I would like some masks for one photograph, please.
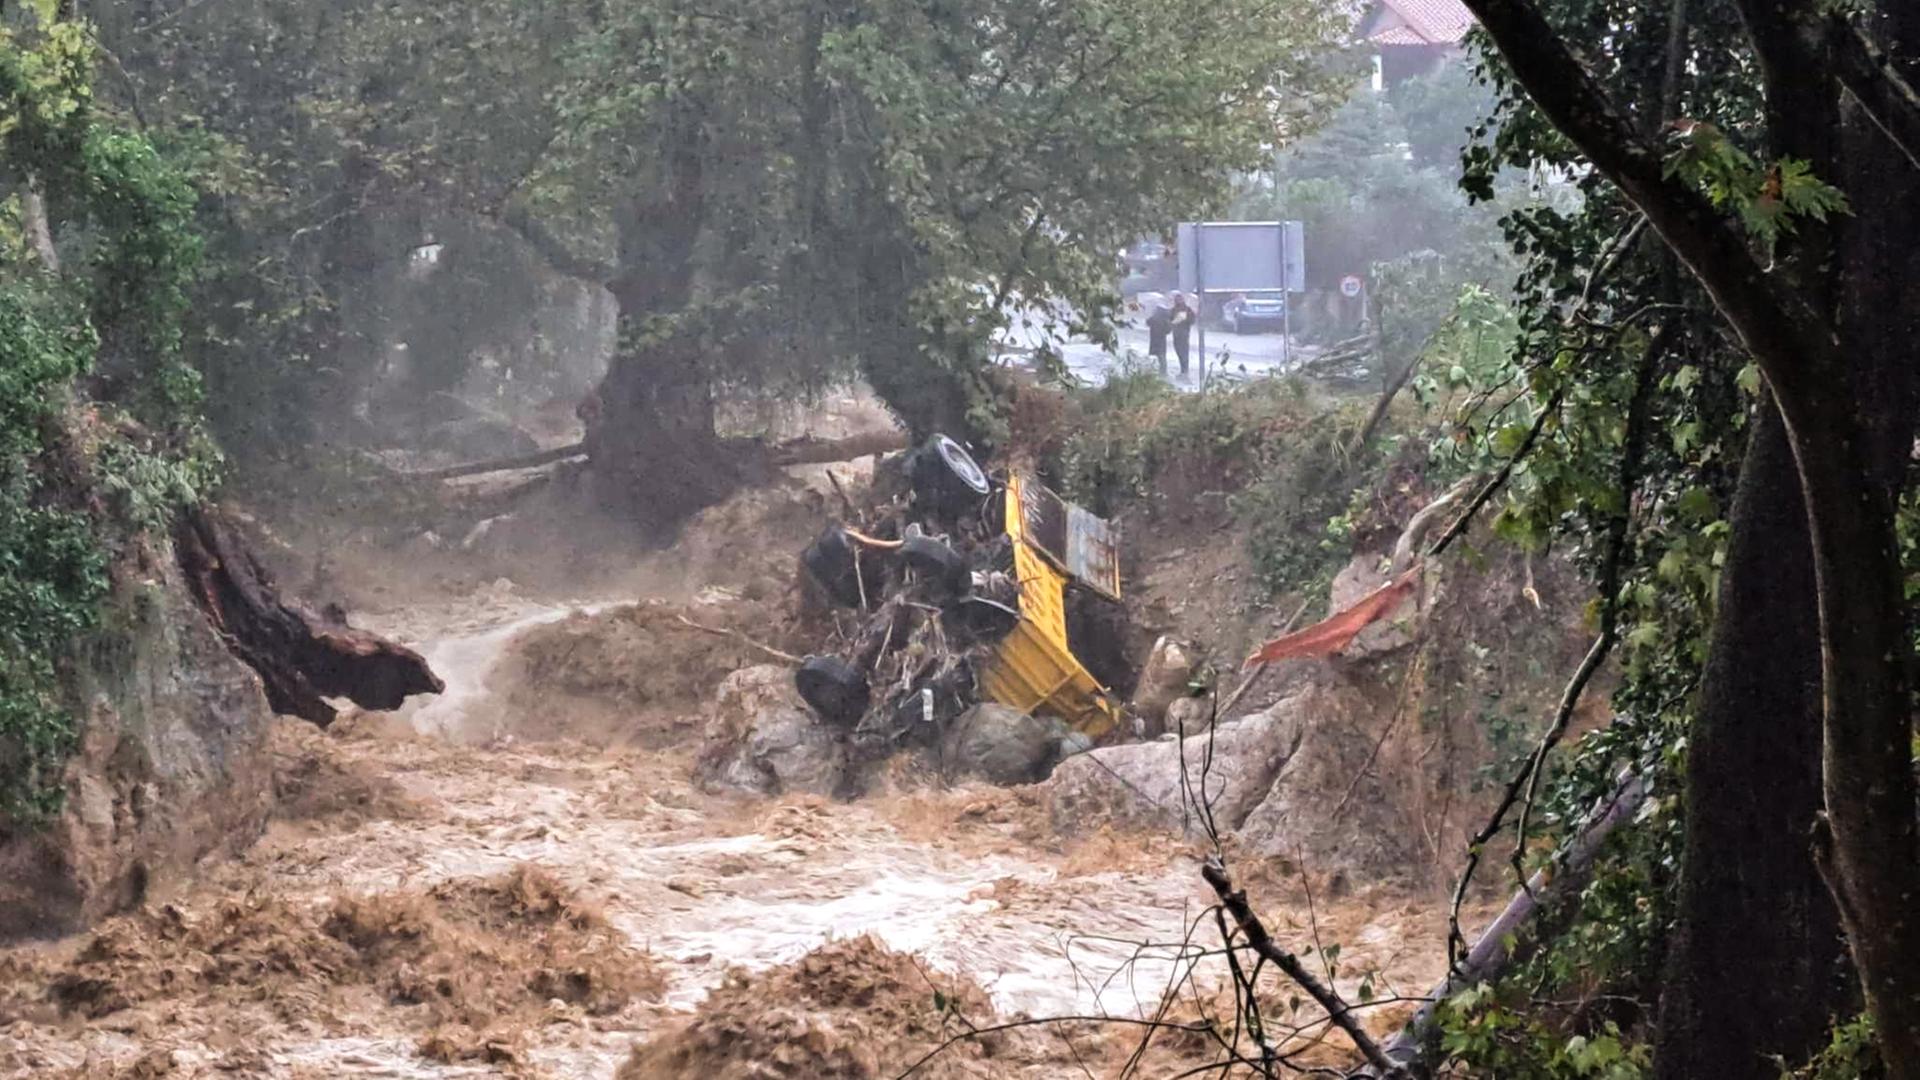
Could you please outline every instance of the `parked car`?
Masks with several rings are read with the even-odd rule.
[[[1123,253],[1123,259],[1130,267],[1140,268],[1167,260],[1172,253],[1168,245],[1156,240],[1142,240]]]
[[[1283,329],[1287,320],[1287,301],[1283,294],[1271,296],[1236,296],[1225,304],[1222,311],[1223,328],[1232,333],[1253,333]]]

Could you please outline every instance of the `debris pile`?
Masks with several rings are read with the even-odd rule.
[[[807,1077],[823,1080],[874,1080],[903,1074],[948,1038],[968,1032],[971,1018],[991,1018],[992,1009],[978,985],[929,972],[912,958],[865,936],[827,944],[792,964],[755,975],[734,969],[685,1026],[639,1045],[617,1075],[623,1080],[692,1080],[736,1076]],[[979,1060],[1004,1046],[1005,1037],[987,1035],[955,1045],[948,1054],[925,1064],[920,1075],[943,1077],[980,1075]]]
[[[524,865],[498,878],[445,881],[428,889],[341,896],[317,907],[254,893],[207,908],[160,905],[106,922],[69,960],[23,956],[0,959],[0,1021],[51,1009],[63,1017],[94,1019],[121,1013],[130,1030],[164,1024],[181,1009],[223,1007],[243,1011],[249,1024],[300,1024],[346,1035],[356,1004],[372,996],[401,1016],[425,1055],[440,1060],[513,1061],[527,1029],[575,1015],[606,1016],[660,997],[666,986],[653,957],[630,946],[598,909],[540,868]]]
[[[937,436],[893,463],[898,467],[876,485],[877,500],[863,514],[847,503],[850,522],[830,524],[800,556],[808,620],[819,629],[815,651],[791,674],[796,701],[774,701],[764,673],[737,672],[713,715],[703,773],[709,781],[754,791],[815,790],[832,774],[837,795],[855,794],[866,766],[907,750],[920,752],[948,775],[970,774],[1005,784],[1043,780],[1059,760],[1124,730],[1122,705],[1111,681],[1097,679],[1080,657],[1101,650],[1076,647],[1069,624],[1076,606],[1104,605],[1103,619],[1077,621],[1104,627],[1122,623],[1117,543],[1109,525],[1017,472],[991,476],[953,439]],[[844,748],[845,762],[830,766],[818,751],[828,742]],[[780,759],[797,756],[808,764],[783,771]],[[829,732],[826,737],[803,730],[810,718]]]

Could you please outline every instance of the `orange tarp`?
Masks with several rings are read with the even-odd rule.
[[[1395,612],[1418,585],[1420,571],[1417,567],[1367,596],[1351,607],[1315,625],[1268,642],[1247,659],[1248,666],[1297,657],[1323,658],[1338,654],[1367,626]]]

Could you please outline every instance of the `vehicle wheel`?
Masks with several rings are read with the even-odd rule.
[[[870,689],[865,675],[852,665],[833,656],[808,658],[795,673],[795,685],[800,696],[827,723],[850,727],[858,723],[865,713],[870,702]]]
[[[915,455],[911,473],[916,497],[938,513],[959,516],[974,509],[990,492],[991,485],[984,471],[958,442],[945,435],[934,435]]]
[[[904,542],[900,552],[903,562],[922,580],[931,584],[937,592],[946,597],[962,597],[971,590],[971,572],[965,557],[946,543],[926,536],[910,536]]]
[[[833,602],[846,607],[858,607],[862,601],[853,543],[839,526],[830,526],[802,553],[802,566]]]

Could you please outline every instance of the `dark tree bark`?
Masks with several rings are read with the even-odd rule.
[[[260,675],[270,705],[277,713],[299,717],[326,728],[337,715],[325,697],[346,697],[365,708],[387,710],[398,708],[409,695],[442,692],[444,685],[417,652],[362,629],[353,628],[339,613],[317,613],[282,598],[270,576],[215,511],[202,505],[184,513],[175,530],[176,555],[196,599],[234,654]]]
[[[1839,918],[1811,855],[1811,834],[1822,803],[1820,756],[1820,649],[1811,543],[1792,453],[1777,409],[1764,407],[1743,462],[1699,709],[1690,726],[1685,784],[1686,844],[1678,913],[1660,1005],[1655,1074],[1663,1080],[1716,1076],[1732,1080],[1776,1080],[1780,1070],[1767,1054],[1801,1062],[1821,1040],[1842,1002],[1845,988]]]
[[[696,339],[679,332],[656,333],[650,319],[685,311],[696,297],[697,249],[706,224],[705,181],[706,150],[694,106],[689,105],[674,119],[660,167],[666,174],[658,193],[627,207],[620,216],[619,268],[609,287],[619,306],[619,345],[597,393],[598,408],[587,424],[591,487],[600,505],[648,532],[666,534],[694,513],[723,499],[748,477],[741,461],[730,454],[715,429],[715,407],[708,367]]]
[[[1823,803],[1820,739],[1822,713],[1819,615],[1809,522],[1784,421],[1770,400],[1763,405],[1743,463],[1699,709],[1689,728],[1686,786],[1686,850],[1675,935],[1670,945],[1657,1040],[1658,1075],[1673,1080],[1705,1075],[1771,1080],[1780,1072],[1773,1056],[1798,1064],[1812,1054],[1844,1004],[1843,952],[1837,911],[1812,855],[1811,837]],[[1770,153],[1810,161],[1821,175],[1838,179],[1838,85],[1789,86],[1800,71],[1817,62],[1818,37],[1778,31],[1783,17],[1774,0],[1747,0],[1767,95]],[[1804,266],[1831,265],[1832,231],[1810,223],[1788,239],[1781,256]],[[1807,297],[1830,319],[1834,310],[1831,280],[1809,275]]]
[[[1529,0],[1466,0],[1535,103],[1638,207],[1700,283],[1760,365],[1785,421],[1809,518],[1822,645],[1823,782],[1826,817],[1816,831],[1816,855],[1836,899],[1891,1077],[1920,1079],[1920,829],[1916,827],[1905,610],[1894,518],[1897,503],[1876,457],[1892,434],[1911,436],[1913,418],[1906,401],[1875,395],[1895,358],[1878,349],[1861,355],[1822,305],[1834,260],[1762,262],[1742,228],[1665,167],[1659,145],[1636,133],[1578,57]],[[1800,88],[1785,92],[1827,95],[1837,75],[1807,30],[1817,8],[1773,0],[1748,0],[1742,11],[1764,64],[1793,62]],[[1899,267],[1861,265],[1848,273],[1897,274]],[[1917,284],[1908,277],[1896,286],[1910,292]],[[1853,98],[1870,110],[1871,94]]]

